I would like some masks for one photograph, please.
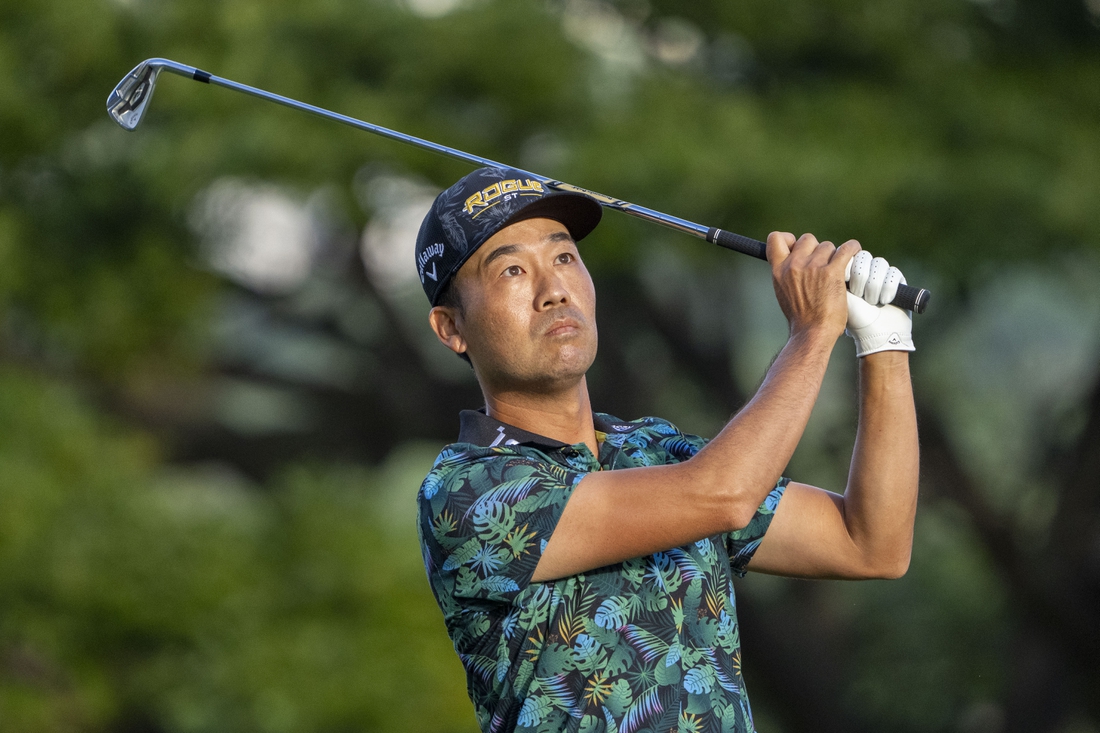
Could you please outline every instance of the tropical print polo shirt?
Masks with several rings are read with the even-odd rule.
[[[567,445],[499,422],[480,412],[463,411],[459,441],[443,449],[418,493],[420,542],[430,584],[465,672],[481,731],[641,733],[663,731],[755,731],[741,672],[740,644],[732,575],[742,575],[767,528],[788,480],[780,480],[745,529],[553,581],[532,583],[531,577],[572,490],[591,471],[676,463],[694,456],[707,440],[683,433],[667,421],[651,417],[628,422],[603,414],[594,414],[601,449],[595,457],[584,444]]]

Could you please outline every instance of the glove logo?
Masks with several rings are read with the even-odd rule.
[[[896,332],[892,333],[888,340],[891,345],[898,345],[902,342],[899,336]]]

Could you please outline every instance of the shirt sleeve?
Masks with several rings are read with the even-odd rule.
[[[419,497],[421,543],[430,581],[437,598],[467,599],[510,603],[529,583],[548,541],[575,486],[585,474],[570,471],[554,464],[514,454],[488,456],[448,469],[433,469],[421,489]]]
[[[776,508],[790,479],[781,478],[759,507],[747,526],[739,530],[724,534],[722,538],[729,557],[732,571],[740,577],[744,577],[747,565],[755,553],[770,524]],[[663,421],[654,421],[659,433],[663,427],[669,431],[668,436],[660,440],[659,444],[666,452],[665,463],[678,463],[689,459],[699,452],[710,440],[697,436],[683,433],[670,424]]]
[[[759,507],[747,526],[741,529],[725,534],[723,538],[729,558],[732,571],[739,577],[745,577],[747,565],[755,553],[769,526],[787,485],[791,479],[781,478]]]

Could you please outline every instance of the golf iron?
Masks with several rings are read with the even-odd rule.
[[[164,71],[247,94],[348,125],[372,133],[457,159],[478,166],[503,166],[495,161],[425,140],[214,75],[196,68],[166,59],[154,58],[142,62],[123,78],[108,97],[107,108],[110,115],[123,128],[132,131],[140,124],[151,100],[159,72]],[[693,235],[726,248],[766,260],[764,242],[720,229],[701,225],[651,209],[617,199],[536,174],[520,170],[549,189],[587,194],[607,208]],[[892,304],[919,314],[924,311],[932,295],[927,290],[903,284],[899,286]]]

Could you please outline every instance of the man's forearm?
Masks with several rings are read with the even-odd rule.
[[[918,490],[919,454],[916,419],[907,352],[887,351],[861,358],[859,368],[860,389],[859,423],[847,488],[844,497],[844,520],[853,542],[861,551],[868,565],[882,575],[894,577],[903,574],[909,563]]]
[[[684,467],[698,473],[699,486],[710,487],[729,495],[744,526],[781,476],[802,436],[819,393],[835,340],[829,333],[815,330],[793,335],[774,362],[757,393],[712,441]]]

